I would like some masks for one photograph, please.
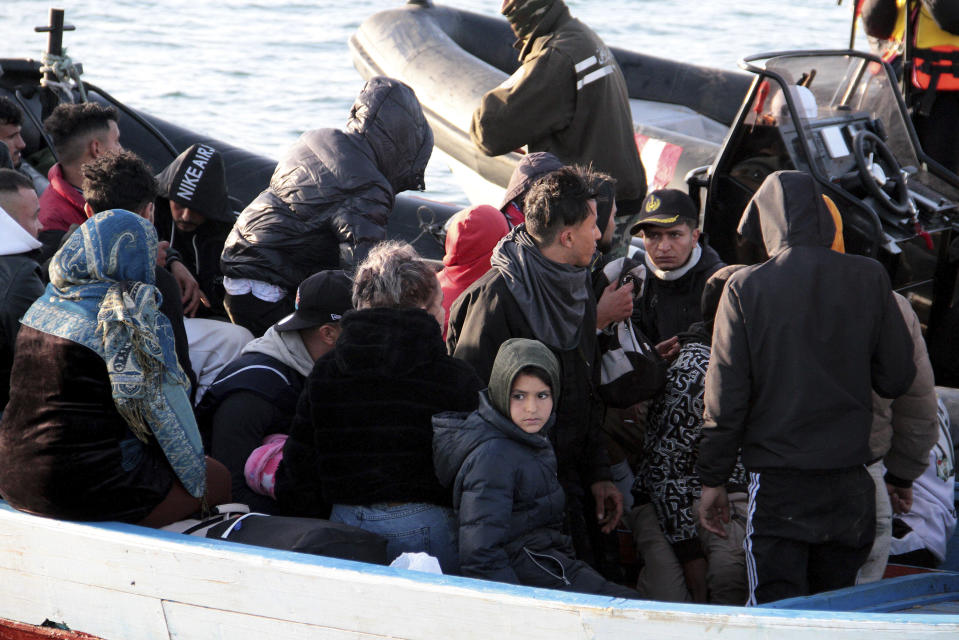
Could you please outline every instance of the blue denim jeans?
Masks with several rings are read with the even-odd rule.
[[[437,558],[444,574],[459,574],[459,562],[457,536],[457,520],[452,509],[426,503],[408,503],[390,506],[385,503],[377,503],[368,506],[350,505],[334,505],[329,519],[382,535],[388,540],[387,551],[390,563],[403,552],[425,552]]]

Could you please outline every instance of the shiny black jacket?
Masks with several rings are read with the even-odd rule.
[[[303,279],[323,269],[348,268],[362,261],[372,246],[386,238],[386,228],[396,192],[423,188],[424,171],[433,148],[433,135],[414,92],[401,82],[382,76],[370,79],[353,105],[346,131],[321,129],[305,132],[276,167],[269,186],[240,215],[222,250],[221,265],[223,276],[259,280],[284,287],[292,293]]]

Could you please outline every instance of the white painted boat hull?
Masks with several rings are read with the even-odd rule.
[[[45,519],[17,512],[5,504],[0,509],[0,617],[39,625],[45,618],[103,638],[124,640],[186,638],[233,640],[271,638],[402,638],[432,640],[440,638],[618,639],[627,638],[685,640],[691,638],[755,639],[842,638],[897,638],[958,637],[959,616],[842,613],[750,609],[631,601],[506,585],[456,577],[433,575],[195,538],[123,524],[81,524]]]

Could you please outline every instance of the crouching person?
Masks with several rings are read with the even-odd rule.
[[[13,386],[0,426],[0,493],[13,507],[36,514],[73,520],[115,520],[159,527],[187,517],[202,507],[230,501],[229,474],[221,464],[205,457],[188,395],[188,380],[177,361],[170,322],[158,311],[155,271],[158,240],[151,222],[123,209],[96,214],[72,234],[50,263],[50,285],[24,315],[17,340],[11,377],[22,382]]]
[[[582,560],[576,560],[571,538],[562,533],[566,497],[557,478],[557,461],[547,434],[555,421],[554,404],[559,395],[560,366],[557,359],[547,347],[537,340],[514,338],[503,342],[493,364],[489,388],[480,392],[480,407],[472,413],[445,413],[434,416],[434,466],[443,485],[452,486],[459,527],[460,568],[463,575],[509,583],[637,599],[638,593],[606,580]]]

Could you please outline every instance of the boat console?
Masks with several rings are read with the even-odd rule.
[[[924,323],[935,324],[935,316],[948,310],[955,289],[957,264],[950,259],[950,251],[959,230],[959,177],[923,154],[890,66],[870,54],[854,51],[802,51],[756,55],[741,61],[741,66],[757,75],[713,165],[690,178],[693,196],[702,196],[695,187],[705,188],[704,228],[713,246],[727,262],[753,263],[764,258],[764,248],[747,245],[735,234],[740,215],[766,176],[777,170],[801,170],[814,177],[825,195],[835,202],[842,216],[846,251],[876,258],[887,267],[894,286],[912,300]]]

